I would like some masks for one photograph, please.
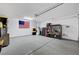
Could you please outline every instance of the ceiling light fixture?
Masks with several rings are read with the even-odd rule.
[[[35,14],[35,17],[37,17],[53,9],[54,9],[59,6],[65,3],[57,3],[56,5],[44,10],[45,11],[43,11],[39,13]]]

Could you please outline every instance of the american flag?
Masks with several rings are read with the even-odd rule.
[[[29,28],[30,26],[29,21],[21,21],[20,19],[19,24],[19,28]]]

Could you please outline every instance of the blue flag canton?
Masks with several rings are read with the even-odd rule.
[[[24,25],[24,21],[19,21],[19,25]]]

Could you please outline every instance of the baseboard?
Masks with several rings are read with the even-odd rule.
[[[79,43],[79,39],[78,41],[76,40],[69,39],[65,38],[60,39],[63,40],[74,41]]]

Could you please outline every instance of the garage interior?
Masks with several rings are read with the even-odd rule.
[[[1,51],[0,55],[79,55],[79,50],[78,52],[79,48],[79,3],[0,3],[0,42]],[[1,43],[2,39],[3,41],[3,43]]]

